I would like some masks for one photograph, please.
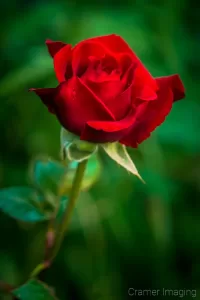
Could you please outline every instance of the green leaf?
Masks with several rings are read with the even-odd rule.
[[[21,300],[55,300],[56,298],[53,294],[52,290],[46,285],[40,281],[38,280],[33,279],[16,289],[12,291],[12,294],[17,297]]]
[[[125,146],[117,142],[113,143],[108,143],[100,145],[102,146],[102,147],[109,157],[110,157],[120,165],[128,171],[135,175],[136,176],[142,181],[144,182],[137,170],[135,165],[131,159],[131,158],[128,153]]]
[[[8,188],[0,190],[0,208],[3,212],[12,217],[18,220],[24,221],[27,222],[37,222],[46,220],[50,218],[50,213],[46,212],[46,213],[42,212],[42,210],[40,206],[41,201],[43,201],[43,199],[42,195],[38,193],[35,189],[27,187],[10,187],[12,188]]]
[[[51,160],[47,158],[44,158],[39,160],[39,159],[35,160],[34,164],[33,165],[31,175],[33,183],[39,188],[43,191],[53,193],[54,195],[58,195],[59,193],[60,186],[62,182],[64,176],[66,172],[66,168],[61,164],[55,161]]]
[[[68,161],[75,161],[80,162],[91,157],[91,155],[95,153],[98,149],[98,145],[96,144],[85,141],[80,140],[80,137],[73,134],[74,133],[69,132],[63,128],[61,128],[61,150],[63,154],[63,159],[65,159]]]

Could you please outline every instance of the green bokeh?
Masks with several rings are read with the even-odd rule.
[[[41,279],[55,288],[58,299],[87,300],[99,299],[106,300],[129,299],[128,289],[160,289],[157,299],[162,299],[162,288],[174,289],[197,290],[197,299],[200,299],[200,157],[200,104],[198,90],[200,79],[200,58],[198,54],[200,49],[198,18],[199,3],[187,0],[149,1],[118,0],[114,2],[103,0],[95,3],[91,0],[83,1],[58,0],[48,1],[17,1],[11,0],[0,3],[1,42],[0,57],[0,116],[1,136],[0,159],[0,188],[28,184],[27,174],[28,165],[33,157],[45,154],[59,161],[59,147],[60,125],[54,116],[50,114],[34,93],[28,93],[29,87],[55,87],[57,83],[54,74],[52,61],[45,48],[44,39],[61,40],[73,45],[84,38],[112,33],[119,34],[127,41],[154,76],[163,76],[178,73],[184,81],[187,96],[185,100],[177,102],[163,124],[136,150],[130,149],[130,154],[146,183],[144,186],[136,177],[130,175],[107,157],[101,153],[102,173],[98,181],[92,188],[81,195],[65,242],[52,268],[43,274]],[[0,279],[16,285],[23,282],[42,257],[46,224],[40,224],[30,227],[22,226],[1,212],[0,217],[1,234],[0,251]],[[185,299],[191,299],[189,292]]]

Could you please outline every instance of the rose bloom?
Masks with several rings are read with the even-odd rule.
[[[51,113],[55,114],[63,127],[67,130],[79,136],[81,140],[84,140],[96,143],[102,143],[118,141],[126,146],[135,147],[150,136],[150,133],[159,125],[163,122],[170,111],[174,101],[184,98],[184,87],[178,75],[174,75],[157,78],[153,78],[126,42],[119,36],[114,34],[87,39],[79,43],[74,47],[63,42],[47,40],[46,43],[49,53],[53,58],[55,74],[60,84],[55,88],[50,88],[32,89],[41,99],[48,108]]]

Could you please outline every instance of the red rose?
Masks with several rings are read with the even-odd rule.
[[[54,60],[54,68],[59,84],[58,88],[32,89],[41,99],[48,108],[51,113],[55,114],[64,128],[73,133],[80,136],[80,139],[100,143],[117,141],[128,146],[135,147],[149,136],[154,129],[163,122],[171,109],[173,102],[184,97],[184,87],[178,75],[158,78],[153,78],[144,66],[125,41],[118,35],[111,35],[93,38],[82,41],[72,48],[71,45],[60,42],[46,41],[49,52]]]

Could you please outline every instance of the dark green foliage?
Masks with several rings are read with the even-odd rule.
[[[32,180],[35,185],[40,189],[48,193],[49,192],[53,194],[54,195],[59,195],[60,189],[60,187],[66,172],[66,168],[60,163],[53,161],[49,159],[45,159],[39,160],[39,159],[34,161],[34,164],[32,168],[31,175]]]
[[[34,222],[43,221],[49,219],[50,215],[46,212],[45,214],[43,213],[41,205],[40,205],[43,200],[43,196],[36,192],[34,189],[26,187],[10,187],[12,188],[2,189],[0,192],[0,208],[3,212],[16,219],[21,221],[28,222]]]
[[[53,295],[52,291],[46,285],[39,281],[34,279],[27,282],[27,283],[16,289],[11,293],[16,296],[21,300],[56,300],[56,299]]]

